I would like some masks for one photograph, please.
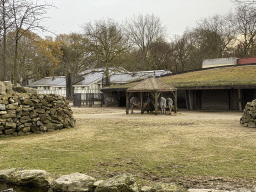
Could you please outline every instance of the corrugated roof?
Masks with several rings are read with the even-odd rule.
[[[178,89],[174,87],[173,86],[163,82],[161,80],[154,77],[152,77],[147,79],[146,79],[127,89],[128,92],[141,92],[141,91],[145,92],[156,91],[154,90],[161,91],[175,91]]]
[[[66,80],[65,76],[58,76],[54,77],[45,77],[28,85],[30,87],[46,86],[66,86]]]
[[[102,79],[104,74],[102,73],[104,72],[92,72],[94,73],[90,73],[83,76],[85,79],[78,83],[73,86],[79,85],[83,85],[87,86],[95,82],[96,81],[98,81]]]
[[[160,76],[166,74],[171,73],[170,71],[162,70],[156,70],[154,71],[148,71],[132,72],[120,74],[115,74],[110,77],[110,82],[113,83],[126,83],[132,81],[143,79],[154,76]]]

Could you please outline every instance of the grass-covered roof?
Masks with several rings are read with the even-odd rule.
[[[247,86],[256,86],[256,65],[249,65],[247,66],[237,66],[227,67],[213,68],[205,70],[196,71],[183,73],[170,76],[162,77],[161,80],[166,83],[170,84],[177,88],[184,88],[207,87],[223,87],[230,86],[234,87]],[[128,88],[133,86],[138,82],[133,82],[126,84],[122,85],[118,85],[108,88],[117,89],[123,89]]]
[[[207,86],[205,87],[213,86],[211,87],[222,86],[241,86],[245,85],[248,86],[252,85],[256,85],[256,65],[251,65],[249,66],[240,66],[228,67],[214,68],[206,70],[197,71],[180,74],[161,78],[164,82],[171,84],[177,88],[188,87]]]

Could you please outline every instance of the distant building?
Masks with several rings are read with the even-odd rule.
[[[81,94],[81,100],[87,102],[88,98],[92,98],[99,99],[101,92],[100,90],[104,87],[104,73],[102,69],[95,69],[91,70],[87,70],[79,74],[83,77],[82,80],[72,85],[73,91],[74,94],[79,93]],[[170,71],[166,70],[143,71],[137,72],[132,72],[122,71],[118,70],[116,73],[113,69],[110,69],[110,83],[113,85],[117,85],[129,83],[133,81],[138,81],[153,76],[159,77],[163,75],[171,73]],[[66,76],[57,76],[55,77],[45,77],[28,85],[30,87],[37,89],[38,94],[57,94],[66,97]]]
[[[204,59],[202,63],[202,68],[208,68],[215,67],[224,66],[233,65],[237,65],[237,62],[238,58],[234,57],[230,57],[228,58],[224,58],[208,59]]]
[[[62,96],[66,96],[66,80],[65,76],[56,76],[54,77],[45,77],[39,80],[29,84],[27,87],[31,87],[37,89],[38,94],[57,94]]]

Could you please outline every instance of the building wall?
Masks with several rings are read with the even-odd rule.
[[[208,59],[204,59],[202,63],[202,68],[218,67],[219,66],[234,65],[238,64],[237,63],[237,58],[233,57],[229,57],[231,58],[224,58]]]

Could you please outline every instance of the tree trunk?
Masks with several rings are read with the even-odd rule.
[[[6,27],[5,14],[6,14],[5,9],[5,3],[6,2],[2,1],[3,11],[3,26],[4,30],[3,37],[3,75],[2,80],[4,81],[8,80],[6,78],[6,29],[7,31]]]
[[[109,69],[110,68],[106,67],[105,75],[106,79],[106,87],[109,87],[110,85],[110,78]]]
[[[15,45],[15,52],[14,61],[14,65],[13,70],[14,68],[13,75],[14,86],[17,86],[17,77],[18,79],[17,73],[18,65],[17,61],[18,53],[18,34],[16,34]]]

